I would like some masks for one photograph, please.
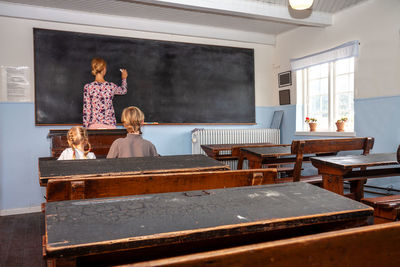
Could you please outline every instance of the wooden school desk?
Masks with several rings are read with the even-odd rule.
[[[323,188],[339,194],[343,195],[343,181],[345,180],[350,181],[351,191],[354,195],[354,199],[359,200],[363,197],[363,182],[356,182],[370,178],[374,178],[396,176],[400,176],[400,165],[397,161],[396,153],[382,153],[380,154],[357,155],[339,156],[315,157],[311,157],[311,162],[318,170],[319,174],[321,174],[323,179]],[[364,170],[356,170],[359,168],[367,168]],[[376,168],[378,167],[385,167],[383,168]]]
[[[139,174],[159,173],[186,172],[214,170],[229,170],[228,166],[221,163],[204,155],[180,155],[176,156],[142,157],[107,159],[79,160],[50,160],[47,158],[39,158],[39,180],[41,186],[46,186],[48,180],[56,178],[77,177],[95,177],[115,175],[116,176]]]
[[[111,145],[116,139],[126,137],[127,133],[125,129],[105,129],[103,130],[88,130],[89,141],[92,147],[91,151],[95,154],[97,158],[105,158],[108,153],[109,149]],[[67,134],[68,130],[64,129],[60,130],[50,130],[47,137],[51,140],[51,157],[59,157],[63,150],[69,147],[67,140]]]
[[[235,160],[239,159],[240,153],[240,148],[251,147],[263,146],[271,144],[272,143],[246,143],[244,144],[215,144],[201,145],[201,147],[208,156],[213,158],[217,160]],[[221,152],[225,152],[223,153],[221,155]]]
[[[77,264],[83,266],[91,264],[120,264],[180,255],[259,242],[358,226],[367,225],[373,213],[371,207],[309,184],[299,182],[293,183],[196,191],[85,200],[77,200],[46,203],[45,212],[46,229],[44,239],[44,253],[50,264],[73,266]]]
[[[250,169],[258,168],[262,168],[262,164],[277,164],[290,163],[294,163],[296,157],[290,157],[278,158],[282,156],[287,156],[291,155],[291,145],[287,144],[281,145],[275,145],[269,146],[255,147],[241,148],[240,151],[242,157],[247,158]]]

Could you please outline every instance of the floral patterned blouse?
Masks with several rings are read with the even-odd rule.
[[[84,86],[83,101],[83,123],[84,127],[88,127],[92,124],[116,125],[116,121],[114,109],[112,101],[115,94],[122,95],[127,93],[127,82],[124,78],[120,87],[115,84],[111,82],[106,82],[102,83],[95,81]]]

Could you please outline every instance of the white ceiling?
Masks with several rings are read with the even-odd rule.
[[[333,24],[332,17],[334,13],[369,0],[315,0],[311,9],[304,11],[295,11],[288,7],[288,0],[0,0],[0,3],[11,3],[26,6],[42,7],[60,10],[70,10],[95,14],[109,15],[127,18],[137,18],[188,24],[228,29],[257,34],[276,35],[303,25],[318,27],[325,27]]]

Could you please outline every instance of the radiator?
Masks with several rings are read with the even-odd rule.
[[[265,143],[267,142],[276,144],[280,144],[280,129],[263,129],[197,129],[192,130],[192,154],[205,154],[205,152],[201,149],[201,145],[206,144],[231,144],[254,143]],[[226,164],[229,165],[231,169],[237,169],[237,161],[222,161]],[[247,169],[247,163],[246,161],[243,167]]]

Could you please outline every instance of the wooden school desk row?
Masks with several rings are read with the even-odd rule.
[[[224,145],[220,144],[208,145],[202,145],[202,149],[205,151],[207,155],[217,160],[238,160],[238,169],[242,168],[243,159],[248,159],[250,168],[261,168],[263,164],[268,166],[289,163],[296,163],[295,181],[299,180],[300,175],[299,172],[302,162],[309,162],[309,157],[304,157],[317,154],[335,154],[341,151],[362,150],[362,154],[368,154],[372,148],[374,143],[374,138],[352,138],[330,139],[304,140],[295,140],[290,144],[271,144],[267,143],[245,144],[234,144]]]
[[[249,160],[249,166],[259,168],[263,165],[270,166],[275,164],[294,163],[292,177],[277,180],[278,182],[299,181],[303,181],[311,183],[322,183],[322,187],[339,194],[343,194],[343,182],[347,180],[350,184],[350,194],[346,195],[358,201],[361,201],[375,208],[375,222],[384,222],[400,220],[400,195],[365,199],[363,197],[365,179],[395,176],[400,176],[400,145],[397,154],[397,159],[395,153],[375,154],[369,154],[374,145],[374,138],[346,138],[344,139],[294,140],[291,145],[252,144],[237,144],[229,146],[240,151],[236,157],[239,161],[238,166],[241,166],[240,161],[246,158]],[[318,175],[305,177],[301,175],[302,165],[305,162],[311,162],[318,170]],[[350,150],[358,150],[362,151],[362,155],[337,156],[327,156],[327,155]],[[207,145],[202,147],[206,151],[223,149],[223,145]],[[318,157],[310,157],[314,155],[318,155]]]
[[[275,169],[227,171],[229,167],[215,160],[203,155],[182,155],[178,156],[152,157],[117,159],[105,159],[62,161],[46,158],[39,158],[39,176],[40,184],[47,187],[47,201],[94,198],[112,196],[124,196],[128,195],[185,191],[189,194],[195,190],[202,192],[207,189],[268,184],[275,183],[276,173]],[[50,266],[57,262],[57,266],[64,266],[63,256],[57,261],[48,261]],[[67,207],[74,205],[69,202],[65,202]],[[74,225],[68,225],[68,228],[74,228]],[[48,211],[47,204],[44,212]],[[96,235],[102,234],[100,230]]]
[[[397,151],[397,159],[395,153],[375,154],[369,154],[374,145],[374,138],[347,138],[340,139],[296,140],[292,142],[291,149],[286,145],[253,145],[246,144],[242,147],[235,145],[234,147],[240,150],[239,161],[246,157],[249,159],[250,167],[261,167],[262,162],[268,164],[285,163],[294,161],[294,167],[291,178],[278,179],[277,182],[300,181],[304,181],[312,183],[322,183],[322,187],[339,194],[343,194],[343,182],[347,180],[350,184],[350,194],[345,195],[359,201],[361,201],[375,208],[374,217],[376,223],[386,222],[400,220],[400,195],[364,199],[364,184],[366,179],[395,176],[399,176],[400,170],[400,145]],[[302,163],[310,161],[311,158],[312,163],[318,170],[318,175],[305,177],[301,176]],[[329,153],[336,154],[341,151],[349,151],[351,150],[358,150],[362,151],[362,156],[360,155],[326,157]],[[310,155],[326,155],[323,157],[310,157]],[[241,166],[240,161],[238,166]]]
[[[157,259],[161,256],[168,257],[274,240],[369,224],[373,213],[372,208],[304,183],[290,183],[278,185],[264,185],[276,182],[276,169],[229,171],[227,166],[207,157],[199,155],[187,155],[152,158],[141,158],[81,161],[59,161],[39,159],[40,182],[42,186],[47,186],[48,201],[71,199],[82,199],[62,202],[47,202],[45,210],[46,216],[46,234],[44,238],[44,250],[49,266],[84,266],[88,264],[110,265],[131,263]],[[121,197],[121,195],[161,193],[159,192],[175,192],[163,194]],[[216,188],[253,185],[254,186],[222,189],[212,189]],[[115,196],[110,198],[83,200],[87,198],[106,197]]]

